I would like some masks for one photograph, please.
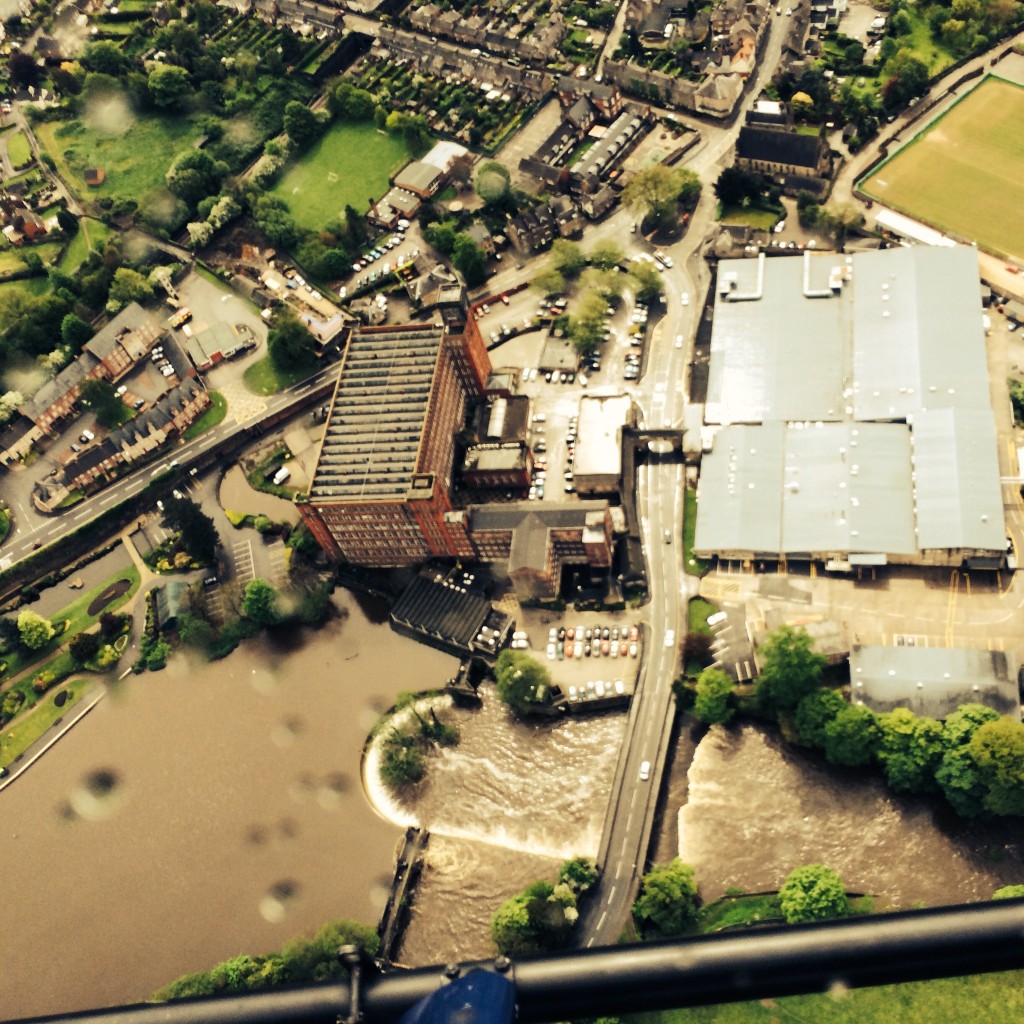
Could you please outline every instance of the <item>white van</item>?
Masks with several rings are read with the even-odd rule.
[[[285,466],[281,466],[272,478],[272,483],[279,486],[289,479],[290,475],[289,469]]]

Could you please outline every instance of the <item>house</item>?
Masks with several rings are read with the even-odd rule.
[[[496,248],[494,239],[486,225],[481,221],[474,221],[464,233],[488,256],[495,254]]]
[[[803,135],[793,131],[786,131],[749,125],[744,125],[740,130],[736,145],[736,166],[770,175],[799,175],[807,177],[826,178],[831,174],[831,152],[826,141],[822,137]]]
[[[389,230],[395,227],[400,219],[411,219],[417,214],[422,204],[420,198],[412,193],[402,188],[392,187],[379,202],[374,202],[367,217],[371,222]]]
[[[440,188],[445,179],[445,172],[437,166],[415,159],[405,166],[394,178],[393,185],[425,200],[432,198]]]
[[[132,302],[85,343],[84,350],[96,358],[102,368],[102,376],[111,381],[117,381],[150,352],[164,332],[147,311],[136,302]]]
[[[616,83],[599,83],[593,80],[581,80],[572,76],[564,75],[559,78],[557,85],[558,96],[563,108],[570,109],[580,96],[586,97],[593,106],[598,119],[605,123],[610,123],[622,110],[622,94]]]
[[[568,196],[557,196],[544,204],[524,210],[508,222],[507,233],[514,247],[520,252],[527,255],[547,248],[555,238],[572,236],[580,231],[583,223],[578,210],[573,201]]]

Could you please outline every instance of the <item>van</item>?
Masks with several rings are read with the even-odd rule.
[[[279,486],[289,479],[290,475],[290,471],[286,466],[281,466],[274,475],[272,479],[272,483]]]

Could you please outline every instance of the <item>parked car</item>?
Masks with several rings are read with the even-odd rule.
[[[641,763],[639,774],[639,781],[648,781],[650,777],[651,765],[649,761],[645,760]]]

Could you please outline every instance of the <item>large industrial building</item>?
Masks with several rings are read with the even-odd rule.
[[[802,257],[721,261],[718,272],[705,422],[713,440],[702,462],[694,551],[703,558],[814,560],[833,570],[890,563],[995,566],[1004,555],[1006,543],[995,424],[991,408],[975,250],[964,247],[917,247],[845,255],[804,253]]]
[[[366,328],[353,335],[343,358],[307,503],[299,505],[304,520],[327,553],[361,566],[385,568],[412,565],[432,557],[474,557],[463,527],[449,519],[455,437],[465,423],[468,404],[482,394],[491,366],[474,319],[470,318],[459,334],[442,325]]]

